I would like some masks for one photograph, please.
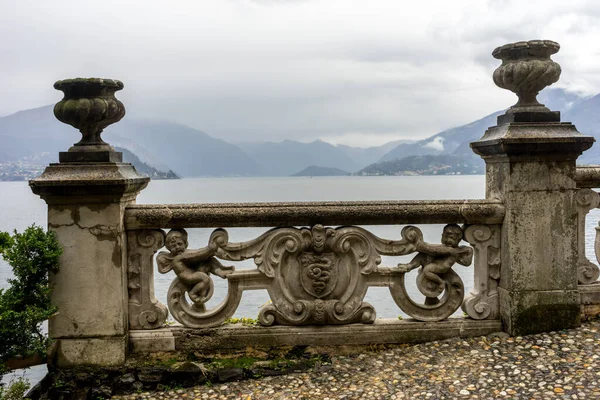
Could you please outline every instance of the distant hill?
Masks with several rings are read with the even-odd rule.
[[[182,176],[238,176],[258,174],[258,165],[238,147],[221,140],[213,138],[205,133],[183,125],[164,121],[149,121],[130,119],[126,117],[120,122],[108,127],[102,135],[105,140],[114,146],[125,148],[136,154],[140,160],[157,169],[167,171],[172,170],[176,174]],[[0,163],[17,160],[43,153],[58,154],[59,151],[65,151],[80,139],[80,134],[73,128],[56,120],[53,114],[52,105],[39,108],[21,111],[11,115],[0,118]]]
[[[350,173],[337,168],[333,168],[323,167],[313,165],[306,168],[290,176],[302,177],[303,176],[346,176],[351,175]]]
[[[562,120],[574,123],[580,132],[586,134],[596,137],[596,143],[578,159],[578,164],[600,164],[600,95],[596,95],[581,102],[576,104],[566,112],[562,113]]]
[[[501,110],[465,125],[443,131],[430,137],[411,144],[402,143],[384,155],[378,162],[363,169],[357,174],[405,174],[411,171],[418,174],[440,173],[444,171],[448,173],[466,173],[465,168],[483,172],[484,161],[474,154],[470,147],[470,143],[479,139],[489,127],[496,125],[496,117],[506,111]],[[545,89],[538,97],[539,101],[551,109],[561,111],[562,120],[574,122],[580,131],[600,138],[600,96],[588,98],[559,89]],[[600,146],[583,154],[578,162],[585,163],[600,162]],[[457,164],[455,156],[465,158],[465,165]],[[448,163],[442,168],[443,163]],[[403,162],[394,162],[398,160]]]
[[[345,172],[364,174],[431,173],[470,173],[483,167],[483,161],[471,151],[469,143],[479,139],[487,128],[496,124],[496,117],[505,111],[498,111],[471,123],[445,130],[425,139],[414,142],[397,141],[369,148],[360,148],[342,145],[335,146],[320,140],[304,143],[288,140],[277,142],[231,144],[185,125],[164,121],[141,120],[125,117],[122,121],[107,128],[103,135],[107,142],[132,152],[136,161],[132,161],[140,171],[145,170],[149,176],[158,176],[162,170],[165,176],[288,176],[302,173],[311,176],[334,173],[335,169]],[[23,179],[23,165],[33,168],[55,159],[59,151],[65,151],[81,137],[72,127],[61,123],[54,118],[51,105],[19,112],[0,118],[0,173]],[[551,109],[561,111],[563,121],[572,121],[581,132],[600,138],[600,96],[586,98],[560,89],[546,89],[537,97]],[[600,163],[600,143],[580,157],[579,163]],[[377,166],[371,165],[408,158],[404,161]],[[455,156],[465,158],[462,165]]]
[[[240,144],[247,153],[253,158],[260,168],[260,174],[266,176],[289,176],[298,172],[311,165],[319,165],[320,167],[337,168],[346,171],[356,171],[365,166],[355,160],[344,151],[337,147],[323,141],[319,140],[309,143],[303,143],[295,141],[285,140],[281,142],[269,142],[257,144],[253,143]]]
[[[166,171],[161,171],[143,162],[134,154],[130,151],[126,149],[118,147],[114,149],[123,153],[123,161],[130,163],[136,168],[137,172],[152,179],[180,179],[174,172],[170,170]]]
[[[396,147],[402,144],[411,144],[416,142],[413,140],[395,140],[387,143],[383,145],[364,148],[360,147],[353,147],[339,144],[335,147],[343,151],[355,161],[363,166],[365,166],[378,161],[387,153]]]
[[[402,143],[381,157],[379,162],[390,161],[409,156],[447,154],[451,154],[464,143],[472,141],[482,136],[483,132],[490,126],[495,125],[496,121],[496,116],[504,112],[500,111],[468,124],[443,131],[428,138],[412,143]]]
[[[109,127],[103,135],[108,142],[119,145],[123,143],[134,143],[134,152],[149,155],[152,160],[158,160],[179,175],[184,177],[205,176],[254,176],[259,174],[259,165],[238,147],[219,139],[214,138],[203,132],[184,125],[165,121],[159,121],[124,119],[120,122]]]
[[[372,164],[357,173],[357,175],[367,176],[368,175],[421,175],[476,174],[484,174],[485,168],[479,157],[475,156],[464,156],[453,154],[439,154],[437,155],[418,155],[405,157],[390,161],[385,161]]]

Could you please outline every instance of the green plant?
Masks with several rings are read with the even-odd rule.
[[[243,317],[241,318],[230,318],[225,321],[224,324],[234,324],[241,323],[242,325],[249,326],[258,326],[260,322],[256,319]]]
[[[30,385],[28,380],[22,377],[17,377],[19,378],[14,379],[9,382],[8,387],[0,386],[0,400],[19,400],[23,399]]]
[[[48,274],[58,272],[59,258],[62,252],[61,248],[52,232],[45,232],[40,226],[31,225],[22,234],[15,231],[12,236],[5,232],[0,232],[0,253],[6,262],[11,266],[14,278],[8,280],[9,287],[5,289],[0,289],[0,375],[7,370],[5,363],[9,360],[18,356],[45,355],[48,342],[48,338],[41,330],[41,324],[57,311],[50,303],[50,287],[48,281]]]

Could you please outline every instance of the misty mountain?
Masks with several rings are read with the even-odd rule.
[[[367,147],[368,148],[355,147],[339,144],[335,147],[342,150],[355,161],[363,166],[365,166],[378,161],[387,153],[396,147],[402,144],[411,144],[415,142],[414,140],[410,140],[396,140],[379,146]]]
[[[578,160],[578,164],[600,164],[600,94],[590,98],[576,104],[566,112],[562,114],[562,120],[574,123],[579,131],[582,133],[596,137],[596,143],[588,150],[583,153]]]
[[[169,170],[165,172],[157,169],[140,160],[136,155],[127,149],[115,146],[116,151],[122,152],[123,156],[123,161],[132,164],[136,168],[137,172],[152,179],[180,179],[173,171]]]
[[[122,121],[107,128],[103,135],[107,142],[131,151],[136,160],[133,165],[147,164],[147,175],[157,176],[152,168],[182,176],[288,176],[301,172],[314,176],[319,174],[304,170],[312,165],[324,169],[333,168],[356,173],[370,163],[399,160],[409,156],[413,158],[403,163],[388,164],[382,169],[371,169],[377,173],[393,169],[392,164],[404,169],[413,166],[420,171],[445,171],[442,165],[455,165],[455,159],[446,157],[450,155],[464,157],[467,167],[483,165],[483,161],[471,151],[469,143],[479,139],[487,128],[496,124],[496,117],[505,111],[499,111],[468,124],[445,130],[430,137],[416,142],[398,141],[370,148],[358,148],[342,145],[335,146],[320,140],[308,143],[286,140],[279,142],[231,144],[190,127],[172,122],[130,119],[126,117]],[[0,163],[17,163],[24,158],[29,163],[42,161],[49,157],[54,161],[59,151],[64,151],[80,139],[80,134],[73,128],[56,120],[52,112],[52,105],[24,111],[0,118]],[[581,132],[600,138],[600,96],[585,98],[561,89],[547,89],[539,95],[539,100],[553,110],[562,111],[562,120],[574,122]],[[596,145],[580,158],[580,163],[600,163],[600,145]]]
[[[469,157],[453,154],[439,154],[437,155],[416,155],[390,161],[385,161],[372,164],[360,171],[357,175],[425,175],[470,174],[483,174],[485,171],[485,165],[474,157]]]
[[[143,120],[123,119],[122,121],[108,128],[103,136],[109,143],[126,147],[126,143],[133,143],[132,147],[141,158],[147,158],[150,164],[160,162],[180,176],[186,177],[203,176],[254,176],[260,172],[257,163],[253,160],[238,147],[219,139],[214,138],[203,132],[184,125],[171,122]]]
[[[318,176],[347,176],[352,175],[345,171],[341,170],[337,168],[332,168],[316,166],[313,165],[306,168],[301,171],[296,173],[290,176],[298,177],[311,176],[309,177]]]
[[[356,171],[365,165],[356,161],[343,150],[331,144],[319,140],[309,143],[303,143],[295,141],[285,140],[281,142],[251,143],[241,144],[243,148],[255,161],[260,167],[260,174],[267,176],[288,176],[298,172],[312,165],[317,165],[321,167],[336,168],[346,171]]]
[[[383,156],[379,161],[389,161],[402,158],[407,156],[424,155],[449,154],[456,154],[469,155],[473,154],[471,149],[468,143],[478,140],[489,127],[496,125],[496,120],[497,116],[503,114],[506,110],[501,110],[465,125],[445,130],[430,137],[411,144],[402,143]],[[575,93],[567,92],[562,89],[546,89],[539,94],[538,100],[552,110],[561,111],[564,122],[571,111],[576,109],[587,99]]]
[[[497,121],[497,116],[503,114],[506,110],[501,110],[465,125],[443,131],[435,135],[412,144],[400,144],[382,157],[380,161],[361,170],[358,174],[403,174],[415,172],[419,174],[462,173],[476,173],[483,170],[484,162],[480,157],[474,154],[470,147],[470,143],[479,139],[489,127],[496,125]],[[561,111],[561,120],[575,123],[580,132],[592,135],[600,140],[600,95],[592,97],[585,97],[559,89],[545,89],[538,97],[539,101],[552,110]],[[585,152],[579,160],[580,164],[600,162],[600,148],[595,147]],[[458,157],[464,160],[464,164],[459,164],[457,159],[452,157]]]
[[[51,105],[33,109],[21,111],[11,115],[0,118],[0,162],[13,161],[43,153],[55,154],[58,158],[58,152],[67,150],[74,143],[78,141],[81,136],[79,132],[55,119]]]
[[[108,127],[102,135],[105,140],[114,146],[118,146],[129,150],[150,166],[165,171],[173,170],[175,174],[182,176],[212,176],[257,175],[259,166],[238,147],[211,137],[205,133],[183,125],[161,121],[157,122],[123,118],[121,122]],[[21,111],[11,115],[0,118],[0,162],[10,162],[42,153],[57,155],[59,151],[65,151],[81,138],[81,134],[72,127],[62,123],[54,117],[52,105],[39,108]]]

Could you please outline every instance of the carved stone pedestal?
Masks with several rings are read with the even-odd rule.
[[[59,272],[50,278],[53,305],[58,306],[58,313],[49,320],[49,335],[53,340],[49,362],[59,367],[90,365],[99,366],[115,366],[125,362],[128,347],[126,242],[123,220],[125,206],[135,201],[136,196],[147,184],[149,179],[139,175],[131,164],[120,162],[122,155],[100,140],[100,133],[105,126],[120,119],[126,113],[121,103],[114,99],[113,92],[124,86],[118,81],[97,79],[60,81],[54,86],[65,91],[65,98],[55,107],[55,114],[60,119],[80,129],[84,139],[61,156],[61,162],[48,166],[42,175],[29,183],[33,191],[48,203],[48,226],[56,235],[63,248]]]
[[[576,158],[593,145],[594,138],[580,134],[572,124],[560,122],[557,114],[539,104],[535,98],[538,92],[558,79],[560,67],[550,59],[550,55],[558,51],[558,44],[550,41],[530,41],[507,45],[494,50],[494,56],[504,61],[494,74],[494,81],[500,86],[514,91],[519,97],[519,103],[509,109],[505,115],[498,117],[498,125],[488,129],[480,140],[471,143],[472,149],[486,161],[486,198],[503,200],[506,210],[501,235],[501,269],[499,285],[500,314],[505,328],[512,336],[575,327],[580,322],[580,297],[577,289],[578,273],[578,215],[576,177]]]
[[[58,307],[58,313],[49,320],[49,335],[54,341],[50,361],[61,367],[88,365],[106,366],[123,364],[127,353],[127,305],[125,234],[122,221],[124,209],[148,183],[148,178],[141,177],[130,164],[118,163],[89,163],[85,164],[54,164],[49,166],[41,177],[29,182],[33,192],[41,196],[48,204],[48,226],[56,235],[63,248],[59,272],[51,277],[52,293],[52,303]]]

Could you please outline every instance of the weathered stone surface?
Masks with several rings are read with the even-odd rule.
[[[600,305],[600,282],[595,282],[597,283],[586,285],[579,285],[578,288],[580,294],[581,304],[584,305]]]
[[[148,185],[149,178],[140,176],[132,165],[128,163],[75,163],[71,164],[50,164],[41,176],[29,182],[32,191],[41,197],[49,204],[98,204],[133,201],[139,192]]]
[[[428,201],[342,202],[252,203],[228,204],[136,205],[132,204],[127,207],[125,218],[125,225],[128,230],[142,229],[220,227],[257,227],[310,226],[318,224],[329,225],[379,225],[422,223],[441,223],[497,224],[502,222],[504,215],[504,208],[502,202],[493,199],[489,200],[450,200]]]
[[[147,331],[149,330],[132,330],[129,335],[130,351],[133,353],[144,353],[167,352],[175,350],[175,340],[173,334],[170,329],[166,328]]]
[[[581,258],[578,237],[578,216],[576,158],[593,145],[594,137],[581,135],[571,123],[562,123],[557,120],[558,113],[553,113],[536,101],[537,92],[558,79],[560,67],[548,58],[559,49],[558,43],[546,41],[531,41],[506,45],[494,50],[494,57],[503,59],[503,63],[494,74],[494,80],[499,86],[516,92],[520,101],[508,110],[509,117],[498,117],[498,125],[488,129],[480,140],[470,144],[473,150],[484,158],[486,165],[486,198],[504,200],[505,214],[501,234],[501,267],[499,284],[500,312],[506,330],[512,335],[531,333],[577,326],[580,317],[579,294],[577,287],[578,262]]]
[[[120,159],[112,147],[99,138],[103,128],[121,119],[125,113],[122,103],[114,98],[114,92],[123,88],[122,82],[100,79],[76,79],[56,82],[55,87],[65,93],[64,99],[55,106],[55,114],[59,120],[79,128],[84,138],[71,149],[75,158],[48,166],[42,175],[29,183],[32,190],[48,203],[48,226],[55,234],[63,249],[58,273],[49,277],[52,288],[52,302],[60,311],[49,320],[49,336],[53,339],[52,364],[66,368],[90,365],[109,367],[124,364],[128,348],[127,261],[126,235],[123,223],[124,209],[148,183],[149,179],[139,175],[131,164],[111,161]],[[86,153],[93,154],[86,159]]]
[[[125,107],[114,95],[116,91],[122,90],[124,86],[122,82],[117,80],[97,78],[76,78],[57,81],[53,87],[64,92],[64,98],[54,106],[54,114],[59,121],[73,126],[82,133],[82,139],[71,148],[69,152],[78,152],[83,156],[85,161],[95,162],[108,160],[86,160],[86,153],[103,152],[114,152],[113,148],[101,139],[101,134],[104,128],[122,119],[125,114]]]
[[[578,188],[600,188],[600,165],[581,165],[576,167],[576,180]]]
[[[501,261],[500,247],[501,241],[500,234],[501,230],[501,226],[497,225],[485,226],[487,225],[472,225],[467,227],[465,231],[466,241],[470,243],[474,248],[475,252],[474,263],[474,286],[471,292],[466,295],[461,307],[472,319],[495,319],[499,317],[499,302],[497,290],[500,277]]]
[[[540,114],[544,117],[551,115],[550,110],[536,100],[536,95],[544,88],[558,81],[561,71],[560,65],[550,59],[551,55],[556,53],[560,48],[558,43],[548,40],[532,40],[506,44],[495,49],[492,54],[495,58],[502,60],[502,65],[495,70],[493,76],[494,82],[500,87],[513,91],[518,96],[519,101],[507,111],[507,114]]]
[[[502,264],[500,286],[516,291],[541,290],[577,290],[577,216],[574,198],[574,191],[548,190],[549,191],[515,192],[507,192],[506,197],[508,215],[503,225]]]
[[[456,337],[467,337],[485,335],[503,330],[500,320],[475,320],[460,318],[451,318],[440,322],[419,322],[412,320],[377,319],[373,324],[338,325],[292,327],[284,326],[262,327],[251,327],[240,325],[224,325],[219,327],[199,330],[194,330],[176,326],[171,328],[176,337],[176,350],[184,352],[210,352],[216,349],[243,349],[249,346],[255,348],[275,348],[285,346],[350,346],[384,344],[418,343]]]
[[[157,250],[164,246],[164,234],[162,230],[140,230],[127,232],[127,270],[129,302],[129,328],[134,329],[154,329],[162,327],[166,320],[168,313],[166,306],[158,301],[154,295],[154,256]]]
[[[588,213],[599,205],[600,201],[600,195],[591,189],[584,188],[577,191],[575,195],[577,210],[577,224],[578,260],[578,281],[579,285],[590,284],[597,281],[600,276],[600,268],[589,260],[586,255],[586,237],[585,233],[586,225],[586,217]],[[597,235],[596,244],[599,240],[597,230]]]
[[[75,339],[67,338],[63,338],[55,340],[51,352],[49,362],[54,365],[60,368],[67,368],[83,366],[98,366],[109,367],[121,365],[125,363],[128,345],[128,341],[126,336],[117,336],[113,334],[113,336],[104,338],[79,338]],[[50,331],[51,336],[53,331]]]
[[[579,326],[581,320],[580,299],[578,290],[532,291],[508,291],[500,286],[499,291],[501,316],[507,332],[514,336],[572,328]]]
[[[473,151],[485,158],[496,156],[501,157],[507,157],[507,160],[533,162],[544,160],[550,162],[550,168],[553,163],[561,161],[572,161],[584,151],[590,148],[596,140],[592,137],[584,135],[578,132],[573,124],[567,123],[516,123],[500,125],[489,128],[480,140],[470,143]],[[573,166],[572,172],[567,172],[575,178],[575,170]],[[544,181],[551,178],[547,176]]]
[[[363,300],[369,286],[387,286],[396,304],[410,316],[421,321],[440,321],[453,314],[463,302],[464,286],[459,276],[451,270],[455,262],[468,267],[472,262],[473,248],[459,245],[463,237],[463,231],[458,225],[450,224],[444,227],[440,244],[424,243],[422,231],[413,226],[405,226],[401,232],[401,240],[391,240],[379,238],[363,228],[352,226],[333,228],[316,225],[311,228],[275,228],[250,241],[230,244],[227,231],[218,228],[210,235],[208,246],[196,250],[188,249],[187,234],[184,229],[173,229],[167,235],[166,246],[169,252],[160,252],[157,257],[159,272],[166,273],[174,269],[176,276],[167,294],[169,310],[177,321],[190,328],[206,328],[220,325],[234,314],[243,291],[263,288],[267,290],[272,301],[261,307],[258,317],[260,325],[315,325],[363,323],[373,323],[376,316],[374,308]],[[212,296],[214,288],[211,274],[228,280],[228,296],[214,309],[207,310],[205,304]],[[417,287],[426,297],[423,305],[410,299],[405,287],[404,274],[418,266]],[[418,252],[410,263],[391,268],[379,267],[381,255],[394,256],[406,255]],[[253,259],[258,269],[238,271],[223,265],[218,259],[234,261]]]
[[[63,248],[60,272],[51,278],[54,289],[52,293],[52,303],[60,306],[60,312],[50,319],[49,328],[52,338],[100,337],[125,334],[126,313],[123,309],[123,288],[121,283],[124,278],[122,246],[124,242],[123,232],[119,219],[123,209],[122,205],[113,203],[105,205],[49,205],[49,227],[55,234]]]
[[[243,372],[244,372],[242,368],[224,368],[219,370],[218,370],[217,374],[219,382],[228,382],[232,381],[241,380],[243,377]]]

